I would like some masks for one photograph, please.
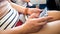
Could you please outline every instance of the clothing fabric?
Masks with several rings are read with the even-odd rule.
[[[7,5],[10,7],[10,8],[9,12],[0,19],[0,29],[2,30],[9,29],[15,27],[18,21],[20,22],[19,19],[19,15],[17,11],[10,6],[10,4]]]
[[[27,6],[27,3],[22,0],[10,0],[13,2],[17,4],[18,5],[25,7]],[[19,18],[24,24],[26,20],[25,19],[25,15],[24,14],[20,14]]]

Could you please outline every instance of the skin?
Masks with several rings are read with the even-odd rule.
[[[11,4],[11,6],[19,12],[25,14],[27,8],[27,14],[31,15],[33,13],[37,13],[34,15],[39,15],[41,11],[40,9],[36,8],[29,8],[23,7],[14,3],[13,4],[10,0],[6,0]]]
[[[24,0],[22,1],[29,2],[30,2],[30,0]]]
[[[51,19],[51,17],[45,17],[39,18],[35,18],[35,14],[32,14],[25,23],[26,24],[24,24],[21,26],[10,29],[4,30],[0,30],[0,34],[26,34],[26,33],[39,34],[39,33],[43,34],[44,31],[45,34],[53,34],[54,32],[59,33],[60,31],[58,27],[60,27],[60,21],[57,21],[46,24],[45,26],[46,21],[45,23],[45,21]],[[45,25],[44,27],[43,27],[40,31],[41,25]],[[50,31],[50,32],[47,33],[47,31]],[[32,33],[32,32],[36,32],[37,33]],[[52,32],[51,30],[52,28]],[[52,25],[51,26],[51,24],[52,24]],[[33,26],[33,27],[32,28],[32,26]],[[54,28],[53,29],[53,27],[54,27]],[[47,30],[47,29],[48,29],[49,30]],[[57,31],[57,29],[58,29],[58,30]],[[28,32],[28,30],[29,30],[29,31]],[[37,32],[38,31],[40,32]]]
[[[60,20],[58,20],[56,21],[50,22],[45,25],[39,32],[33,33],[29,33],[32,34],[60,34]]]
[[[51,21],[60,20],[60,16],[58,15],[60,15],[60,11],[54,10],[50,10],[52,11],[48,11],[48,16],[52,16],[54,18],[49,21]]]
[[[54,18],[50,20],[47,21],[49,21],[39,32],[33,33],[29,33],[32,34],[60,34],[60,11],[53,10],[49,11],[48,12],[48,16],[52,16]]]
[[[51,19],[52,17],[42,17],[42,18],[36,18],[36,16],[34,16],[36,13],[33,14],[28,18],[28,20],[25,22],[26,23],[20,26],[9,29],[3,30],[0,29],[0,34],[26,34],[26,33],[36,32],[39,31],[39,29],[41,28],[42,25],[44,25],[46,23],[45,21]],[[2,8],[0,8],[0,14],[2,17],[4,14],[3,15],[1,14],[2,13],[6,12],[6,11],[2,11],[2,9],[7,9],[8,10],[6,6],[4,6],[5,8],[2,7]],[[10,6],[8,3],[9,3],[8,1],[4,1],[4,3],[8,4]],[[14,4],[12,3],[14,7],[16,7],[17,8],[18,6],[17,6]],[[19,9],[15,9],[19,11]],[[3,5],[2,6],[5,4],[2,3]],[[23,7],[20,7],[20,9]],[[29,9],[28,11],[30,11]],[[21,12],[22,14],[23,12]],[[34,29],[35,31],[33,31]],[[31,9],[31,10],[33,10]],[[34,18],[32,19],[32,18]],[[33,24],[35,24],[33,25]],[[34,26],[32,27],[32,26]],[[33,29],[31,30],[31,29]],[[7,2],[7,3],[6,2]],[[15,5],[15,6],[14,5]],[[24,8],[23,9],[24,9]],[[1,19],[1,18],[0,18]],[[44,20],[43,19],[44,19]],[[28,31],[29,30],[29,31]]]
[[[31,33],[34,34],[41,34],[39,33],[43,34],[59,34],[60,32],[60,28],[59,30],[60,24],[59,26],[60,22],[60,12],[58,11],[52,10],[54,11],[48,11],[48,16],[52,16],[54,18],[50,20],[48,20],[49,22],[50,23],[46,24],[46,26],[41,29],[43,30],[40,30],[40,31],[36,33]],[[57,16],[57,17],[56,18],[56,16]],[[52,25],[51,26],[51,24],[52,24]],[[48,30],[47,31],[47,29],[48,29]],[[52,30],[51,31],[51,29],[52,29]],[[48,32],[49,33],[47,33],[47,32]],[[57,33],[55,33],[55,32],[56,32]]]

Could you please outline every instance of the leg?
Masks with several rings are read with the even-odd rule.
[[[29,33],[32,34],[59,34],[60,32],[60,20],[58,21],[56,21],[49,23],[42,28],[39,32],[35,33]]]

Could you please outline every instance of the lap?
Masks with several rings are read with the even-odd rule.
[[[33,33],[29,33],[32,34],[59,34],[60,32],[60,20],[52,22],[50,22],[45,25],[39,32]]]

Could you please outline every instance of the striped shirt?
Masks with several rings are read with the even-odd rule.
[[[15,26],[19,19],[19,15],[17,11],[12,8],[11,8],[8,13],[4,16],[2,16],[4,17],[0,19],[0,29],[2,30],[9,29],[15,27]]]

